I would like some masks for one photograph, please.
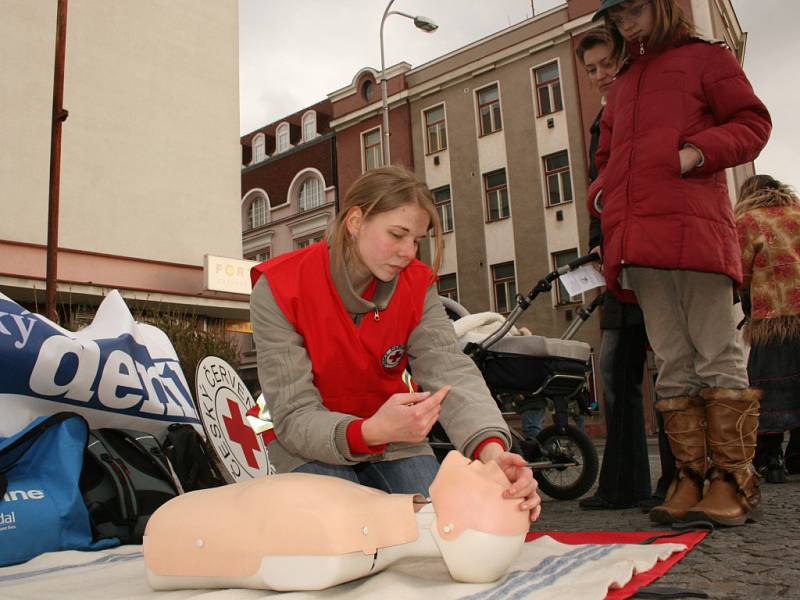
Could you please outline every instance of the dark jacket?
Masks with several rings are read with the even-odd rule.
[[[609,288],[616,294],[632,299],[630,291],[621,292],[618,278],[623,267],[631,265],[667,269],[679,269],[726,274],[738,284],[742,281],[741,261],[724,169],[754,160],[766,143],[771,129],[770,114],[756,95],[732,52],[723,45],[693,39],[658,52],[640,54],[639,44],[629,52],[632,59],[613,84],[601,123],[601,137],[596,157],[599,174],[586,197],[591,211],[595,209],[595,196],[602,189],[602,225],[604,240],[604,267]],[[703,164],[681,176],[679,150],[688,144],[697,148],[703,155]]]

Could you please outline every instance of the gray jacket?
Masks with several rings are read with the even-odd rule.
[[[366,461],[392,460],[433,453],[428,443],[393,443],[381,454],[351,454],[346,437],[346,428],[357,416],[330,411],[323,406],[321,396],[313,383],[312,368],[303,339],[277,306],[266,278],[262,275],[255,285],[251,298],[251,317],[256,348],[259,378],[274,425],[277,439],[269,445],[269,459],[278,472],[289,472],[307,462],[316,461],[329,464],[350,465]],[[415,382],[425,391],[435,391],[447,383],[453,386],[443,403],[439,420],[456,448],[469,457],[481,442],[490,437],[499,437],[509,448],[511,441],[509,431],[476,366],[458,347],[452,326],[438,298],[435,286],[431,286],[426,294],[422,318],[408,340],[407,353]],[[357,324],[365,314],[382,310],[387,306],[394,292],[396,279],[388,283],[379,282],[372,301],[365,300],[354,291],[345,269],[337,272],[331,262],[334,283],[346,309]]]

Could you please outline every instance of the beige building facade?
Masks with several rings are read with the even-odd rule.
[[[59,302],[97,303],[109,289],[118,288],[128,300],[183,307],[209,316],[248,319],[248,296],[206,289],[203,268],[205,256],[241,258],[239,109],[238,86],[238,6],[235,0],[199,4],[188,0],[117,2],[84,0],[68,4],[64,97],[69,116],[63,125],[60,191],[59,247]],[[0,160],[0,195],[6,217],[0,220],[0,290],[17,300],[43,303],[47,235],[51,116],[57,0],[9,0],[3,3],[0,25],[0,70],[4,77],[0,129],[5,148]]]

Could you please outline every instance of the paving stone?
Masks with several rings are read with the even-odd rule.
[[[716,600],[773,600],[800,599],[800,572],[797,567],[800,562],[800,475],[790,475],[786,484],[762,484],[763,515],[759,522],[740,527],[714,531],[660,580],[659,584],[703,590]],[[656,533],[668,529],[663,526],[653,527],[647,515],[637,508],[609,511],[582,511],[576,501],[557,501],[543,496],[542,518],[531,529],[538,531],[645,531]],[[652,440],[649,446],[653,485],[660,475],[657,447]]]

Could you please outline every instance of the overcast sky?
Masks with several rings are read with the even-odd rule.
[[[240,0],[240,130],[244,134],[323,99],[331,92],[350,84],[357,71],[368,66],[380,70],[379,25],[388,0]],[[745,69],[756,91],[772,113],[774,129],[770,142],[756,163],[756,169],[800,188],[800,161],[795,150],[800,142],[800,121],[796,113],[800,104],[800,39],[796,32],[800,17],[800,3],[796,0],[732,0],[742,27],[748,34]],[[388,18],[383,29],[386,66],[405,60],[414,67],[531,17],[531,0],[395,0],[392,10],[428,16],[440,26],[433,35],[417,30],[408,19],[395,15]],[[533,0],[537,14],[560,4],[563,0]]]

